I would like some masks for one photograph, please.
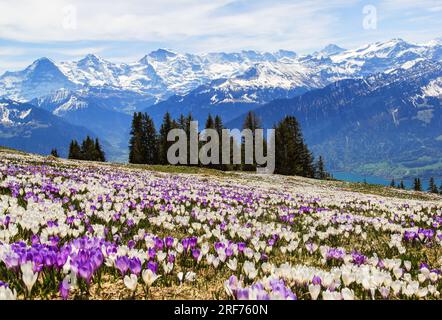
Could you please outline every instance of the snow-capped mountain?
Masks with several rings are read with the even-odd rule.
[[[69,143],[72,139],[82,140],[88,135],[94,138],[95,134],[83,126],[78,126],[71,124],[52,114],[31,104],[17,102],[12,100],[0,98],[0,145],[11,147],[30,152],[38,153],[48,155],[52,148],[57,148],[61,155],[66,156]],[[107,143],[105,143],[105,149],[109,150]]]
[[[361,81],[366,85],[349,86],[340,103],[348,103],[352,97],[370,96],[372,87],[393,79],[394,75],[401,74],[411,80],[418,67],[430,61],[442,61],[442,39],[436,39],[424,44],[412,44],[399,39],[387,41],[374,43],[348,50],[332,44],[312,54],[299,56],[295,52],[283,50],[271,53],[248,50],[235,53],[220,52],[200,54],[180,53],[165,49],[158,49],[131,63],[114,63],[91,53],[78,61],[56,62],[46,58],[39,59],[23,70],[6,73],[0,76],[0,97],[8,98],[23,102],[29,101],[34,105],[50,112],[52,116],[56,116],[75,125],[83,125],[100,136],[105,136],[116,155],[110,154],[110,158],[124,160],[121,156],[127,149],[128,125],[132,112],[146,110],[158,124],[165,112],[170,111],[174,117],[191,112],[202,124],[209,113],[221,115],[226,122],[275,99],[290,99],[316,89],[327,88],[338,80],[340,84]],[[436,78],[425,84],[424,99],[415,93],[416,102],[440,97],[441,80]],[[435,111],[421,111],[416,119],[428,119]],[[274,112],[269,118],[280,116],[283,112],[283,108]],[[21,114],[9,113],[8,120]],[[403,88],[397,87],[399,97]]]
[[[136,93],[149,98],[152,103],[162,101],[175,94],[184,95],[199,87],[218,79],[232,79],[236,84],[264,88],[273,88],[281,86],[311,87],[312,81],[322,86],[344,78],[354,78],[397,68],[404,64],[420,59],[429,59],[440,60],[442,56],[442,47],[440,38],[422,45],[412,44],[399,39],[394,39],[389,41],[370,44],[353,50],[346,50],[334,45],[329,45],[318,52],[305,56],[297,56],[295,52],[281,50],[273,53],[246,51],[231,53],[183,54],[164,49],[159,49],[146,55],[138,61],[131,63],[114,63],[97,56],[90,54],[77,61],[56,63],[46,58],[38,59],[25,70],[14,72],[7,72],[0,77],[0,96],[26,101],[51,94],[60,89],[78,90],[88,88],[93,88],[107,91]],[[247,77],[255,69],[268,69],[270,72],[261,72],[259,77],[255,77],[251,84],[244,81],[240,83],[241,75]],[[122,108],[128,112],[132,110]]]
[[[75,83],[71,82],[65,74],[61,72],[54,62],[47,58],[41,58],[36,61],[25,69],[17,72],[7,72],[0,76],[0,97],[3,96],[12,99],[22,101],[30,100],[36,97],[47,95],[60,88],[76,89]]]
[[[264,128],[270,128],[286,115],[293,115],[299,120],[307,142],[312,148],[316,155],[323,155],[332,169],[349,171],[382,176],[406,176],[433,175],[442,170],[442,92],[442,63],[426,60],[416,63],[408,68],[399,68],[387,73],[380,73],[361,79],[348,79],[339,81],[320,89],[313,90],[294,98],[274,101],[255,110],[256,115],[261,118]],[[231,129],[241,126],[244,120],[243,115],[227,124]]]

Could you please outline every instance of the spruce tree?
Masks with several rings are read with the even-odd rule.
[[[95,161],[96,152],[95,151],[95,144],[93,139],[89,136],[87,136],[85,140],[83,140],[81,147],[81,159],[84,160]]]
[[[219,155],[220,159],[219,163],[216,167],[220,170],[227,170],[228,166],[222,163],[222,131],[224,128],[222,120],[220,116],[218,115],[216,115],[214,121],[214,129],[217,131],[219,139]]]
[[[81,149],[77,141],[76,140],[72,140],[70,144],[69,149],[68,159],[77,159],[75,160],[81,159]]]
[[[399,185],[400,190],[401,189],[405,189],[405,186],[403,181],[402,179]]]
[[[168,164],[167,156],[167,152],[169,148],[173,143],[174,142],[168,142],[167,140],[167,136],[170,130],[174,128],[174,127],[179,125],[174,121],[173,122],[169,112],[166,112],[166,113],[163,118],[163,122],[160,129],[158,141],[158,145],[159,163],[164,165]]]
[[[394,188],[396,186],[395,183],[395,179],[393,178],[390,183],[390,187]]]
[[[215,124],[213,119],[211,115],[209,114],[205,124],[205,129],[215,129]],[[218,165],[211,163],[206,166],[210,168],[214,168]],[[205,143],[210,142],[211,137],[210,139],[209,137]],[[210,157],[211,156],[211,152],[208,152],[208,156]]]
[[[322,156],[319,156],[318,160],[315,167],[316,167],[316,176],[317,178],[322,180],[327,179],[329,175],[328,174],[325,169],[325,164]]]
[[[434,179],[432,176],[429,181],[429,186],[428,191],[431,193],[438,193],[438,189]]]
[[[275,172],[279,174],[290,175],[298,175],[308,177],[313,177],[314,173],[313,158],[304,141],[299,124],[295,117],[291,116],[288,116],[281,120],[275,128]]]
[[[131,131],[130,133],[131,137],[129,143],[129,163],[138,164],[143,164],[143,144],[142,121],[142,117],[141,113],[137,112],[133,115]]]
[[[98,138],[96,138],[95,141],[94,147],[95,151],[95,155],[94,156],[93,161],[106,162],[105,155],[104,151],[103,151],[100,143]]]
[[[249,111],[246,116],[243,126],[243,129],[249,129],[252,131],[253,143],[253,149],[255,149],[255,130],[261,128],[261,123],[253,111]],[[255,171],[256,169],[256,161],[254,153],[253,152],[252,159],[252,164],[247,164],[243,161],[245,161],[245,142],[244,140],[241,142],[242,156],[241,158],[243,162],[242,169],[245,171]]]
[[[414,181],[413,187],[414,191],[422,191],[421,181],[420,178],[415,178]]]
[[[58,158],[59,157],[58,152],[56,148],[55,148],[51,150],[51,155],[54,157]]]
[[[158,150],[157,135],[154,123],[151,117],[144,113],[142,116],[142,155],[143,163],[148,164],[157,164],[158,160]]]

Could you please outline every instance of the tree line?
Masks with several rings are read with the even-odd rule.
[[[189,125],[194,120],[191,114],[181,115],[176,119],[172,119],[170,113],[166,112],[158,132],[153,121],[147,113],[135,112],[132,121],[129,145],[129,163],[137,164],[162,165],[168,165],[167,152],[175,142],[166,140],[171,129],[182,129],[186,132],[188,141],[192,134],[198,136],[203,134]],[[275,133],[275,173],[286,175],[296,175],[313,178],[324,179],[332,178],[330,174],[326,171],[324,159],[320,156],[316,161],[304,140],[300,126],[296,118],[292,116],[288,116],[274,125]],[[231,150],[230,154],[232,158],[234,148],[240,148],[241,164],[233,164],[233,160],[228,164],[210,164],[204,165],[199,162],[193,165],[227,171],[233,170],[250,171],[255,171],[258,166],[255,156],[246,164],[245,157],[245,139],[237,143],[234,138],[230,137],[231,141],[230,146]],[[224,125],[220,116],[208,115],[204,128],[216,130],[221,138]],[[254,133],[256,129],[262,129],[260,119],[252,112],[247,113],[242,129],[249,129]],[[187,156],[187,164],[190,165],[190,153],[188,149]],[[204,145],[199,140],[199,149]],[[253,145],[255,145],[255,135],[253,134]],[[220,143],[219,156],[222,148]],[[264,147],[267,145],[264,139]],[[189,140],[187,145],[190,149]]]
[[[82,141],[81,145],[75,140],[71,140],[69,147],[68,159],[83,160],[104,162],[106,161],[105,154],[100,143],[97,137],[95,140],[88,136]],[[51,155],[58,158],[58,153],[56,149],[51,150]]]
[[[442,184],[438,187],[433,176],[429,180],[429,185],[427,191],[431,193],[438,194],[442,194]],[[422,182],[420,178],[414,178],[413,183],[412,189],[415,191],[424,191],[423,189]],[[406,189],[404,183],[403,179],[396,186],[396,182],[393,178],[390,184],[390,187],[401,189]]]

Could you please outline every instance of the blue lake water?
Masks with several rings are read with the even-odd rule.
[[[365,175],[361,175],[356,173],[344,172],[331,172],[335,179],[340,180],[351,182],[363,182],[365,181],[370,184],[373,184],[389,186],[392,180],[380,177]],[[412,189],[413,185],[413,179],[404,179],[404,184],[407,189]],[[422,188],[425,192],[428,188],[429,184],[429,179],[422,179],[421,177]],[[436,184],[439,188],[442,182],[442,179],[436,179],[435,177]],[[401,179],[395,179],[396,185],[400,183]]]

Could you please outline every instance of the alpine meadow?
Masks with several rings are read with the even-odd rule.
[[[276,313],[297,310],[300,301],[274,305],[270,300],[390,300],[442,300],[442,7],[440,1],[354,0],[212,0],[40,1],[26,0],[17,2],[0,0],[0,300],[144,300],[139,307],[174,319],[234,316],[276,317]],[[137,305],[116,307],[123,315]],[[329,313],[333,308],[314,308]]]

